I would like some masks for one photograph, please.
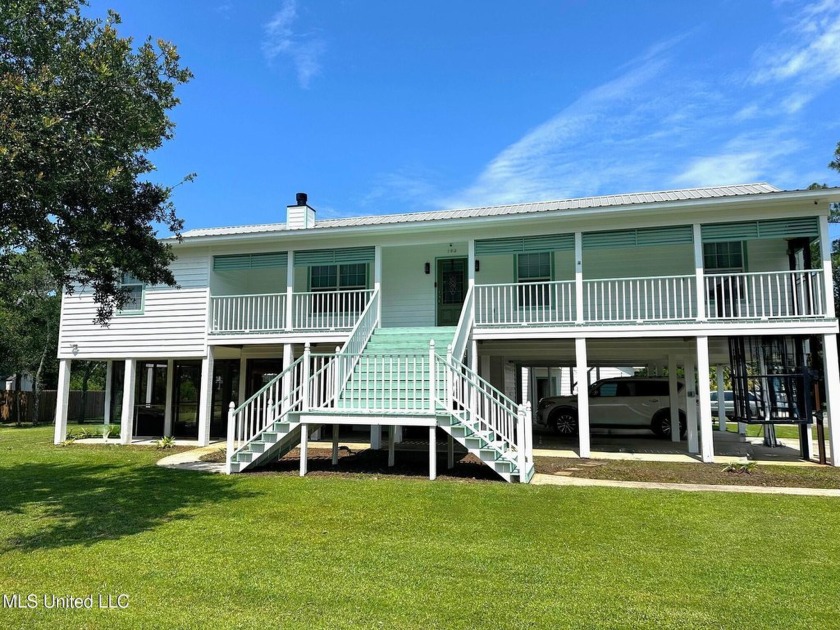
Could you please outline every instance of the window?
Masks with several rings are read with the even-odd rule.
[[[143,309],[143,305],[144,283],[128,273],[124,273],[121,278],[120,287],[128,291],[127,300],[120,312],[124,314],[138,313],[142,313]]]
[[[525,253],[517,255],[517,282],[521,284],[519,288],[519,307],[539,307],[548,305],[550,301],[550,287],[543,284],[538,285],[534,283],[550,282],[552,278],[551,252],[542,252],[540,253]]]
[[[739,241],[732,242],[710,243],[704,244],[704,267],[707,270],[724,271],[732,271],[739,272],[744,270],[744,254],[743,242]]]
[[[317,293],[329,293],[328,295],[314,296],[313,305],[313,312],[358,312],[362,310],[366,300],[366,296],[360,293],[356,293],[336,295],[335,291],[348,291],[363,290],[367,288],[367,263],[356,263],[352,264],[310,266],[310,291]]]

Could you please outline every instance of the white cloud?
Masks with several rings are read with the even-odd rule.
[[[269,64],[275,63],[278,58],[283,57],[291,61],[295,68],[299,84],[303,88],[308,88],[312,79],[321,72],[320,59],[325,49],[325,43],[315,35],[295,32],[293,25],[297,19],[297,0],[284,0],[282,6],[264,26],[265,36],[262,43],[263,55]]]
[[[829,81],[840,77],[840,0],[824,0],[805,5],[795,16],[790,27],[783,32],[779,40],[759,49],[756,54],[758,68],[751,79],[757,83],[776,82],[796,80],[806,80],[810,83]]]

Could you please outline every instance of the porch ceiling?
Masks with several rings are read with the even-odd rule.
[[[590,366],[627,366],[658,362],[667,363],[669,354],[684,356],[693,353],[696,348],[694,338],[659,338],[629,339],[618,338],[614,339],[587,339],[587,361]],[[504,356],[507,360],[527,363],[550,363],[555,366],[574,366],[576,362],[574,340],[486,340],[479,343],[479,355]],[[728,363],[728,339],[724,338],[709,338],[710,363]]]

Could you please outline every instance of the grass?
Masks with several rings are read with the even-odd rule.
[[[431,628],[516,627],[705,628],[709,627],[808,628],[835,626],[840,614],[840,525],[837,500],[822,498],[532,486],[385,476],[246,474],[232,477],[161,469],[153,463],[166,452],[141,447],[50,445],[51,427],[0,429],[0,582],[3,594],[128,594],[126,610],[18,610],[0,607],[0,627],[54,628],[71,627],[150,627]]]

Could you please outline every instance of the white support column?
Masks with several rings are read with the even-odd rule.
[[[291,366],[294,361],[293,350],[292,344],[284,344],[283,349],[283,370],[286,371]],[[292,385],[291,380],[291,374],[287,374],[283,378],[281,385],[281,395],[283,400],[287,400],[290,393]]]
[[[429,429],[429,476],[430,480],[435,480],[437,475],[436,458],[437,454],[436,433],[436,426],[431,426]]]
[[[55,416],[54,445],[63,443],[66,438],[67,430],[67,420],[69,401],[71,363],[71,359],[63,359],[59,361],[59,369],[57,391],[57,398]]]
[[[693,224],[693,231],[694,257],[695,268],[696,292],[696,305],[697,319],[701,321],[707,318],[705,310],[706,303],[705,296],[704,262],[702,236],[701,224]]]
[[[696,344],[697,350],[698,385],[697,392],[699,402],[701,453],[701,458],[704,463],[714,463],[714,435],[712,425],[709,374],[710,369],[708,340],[708,336],[698,336]]]
[[[834,295],[833,278],[831,256],[831,242],[828,225],[828,218],[822,215],[819,219],[820,252],[823,271],[823,281],[824,285],[823,292],[825,303],[826,313],[826,317],[832,318],[836,316],[833,297]]]
[[[681,441],[681,433],[679,419],[680,402],[679,399],[676,356],[671,354],[668,358],[669,386],[670,417],[671,421],[671,441],[677,443]]]
[[[339,458],[339,424],[332,424],[332,465],[337,467]]]
[[[375,255],[374,262],[374,289],[379,291],[379,295],[377,319],[381,327],[382,315],[382,302],[383,302],[381,293],[382,273],[383,268],[382,261],[382,249],[381,245],[375,245],[374,250]]]
[[[478,345],[476,340],[471,337],[469,343],[470,341],[470,369],[477,373],[479,368]]]
[[[381,449],[382,445],[382,429],[381,425],[371,425],[370,430],[370,440],[371,448],[377,450]]]
[[[302,477],[307,474],[308,460],[308,443],[309,435],[308,426],[305,424],[301,424],[300,427],[301,432],[300,445],[300,476]]]
[[[468,288],[474,287],[475,283],[475,239],[468,239],[468,284]]]
[[[174,395],[174,360],[170,359],[167,363],[166,392],[164,418],[164,436],[172,436],[173,411]]]
[[[286,330],[292,331],[294,324],[293,302],[294,292],[294,283],[295,271],[294,262],[295,252],[291,249],[287,254],[287,267],[286,290]]]
[[[491,364],[489,355],[479,356],[479,363],[480,369],[479,374],[484,380],[490,381],[490,370],[491,372],[490,364]]]
[[[388,434],[388,467],[393,467],[395,464],[395,428],[397,428],[393,425],[389,427]]]
[[[584,319],[583,286],[583,258],[582,232],[575,232],[574,236],[575,266],[575,291],[576,323],[583,323]]]
[[[205,446],[209,444],[210,440],[210,425],[212,414],[212,402],[214,359],[214,350],[213,346],[208,346],[207,351],[207,355],[202,361],[201,386],[199,400],[198,437],[198,442],[200,446]]]
[[[109,359],[106,363],[105,394],[103,416],[103,424],[108,425],[112,422],[111,413],[111,408],[113,393],[113,386],[112,382],[113,378],[113,361]]]
[[[717,411],[720,432],[726,432],[727,428],[726,423],[727,421],[725,409],[725,396],[724,392],[725,386],[725,381],[724,366],[719,363],[716,367],[716,383],[718,400]]]
[[[578,410],[579,454],[580,458],[587,458],[591,457],[590,440],[589,413],[588,386],[584,377],[588,373],[586,339],[578,337],[575,341],[577,373],[579,377],[577,388]]]
[[[399,425],[395,427],[395,442],[398,443],[402,443],[403,439],[403,426]]]
[[[136,389],[137,361],[132,359],[125,360],[123,402],[121,414],[120,444],[131,444],[132,438]]]
[[[688,449],[689,453],[695,454],[699,453],[697,418],[697,405],[695,375],[695,358],[690,354],[684,361],[686,402],[685,401],[685,408],[687,423],[687,433]]]
[[[244,352],[240,356],[239,376],[238,393],[237,391],[238,398],[235,406],[237,407],[241,405],[245,402],[247,389],[247,359]]]
[[[837,338],[835,334],[823,335],[825,387],[826,389],[827,423],[830,433],[830,451],[831,465],[836,466],[840,465],[840,373],[838,369],[838,361]]]

